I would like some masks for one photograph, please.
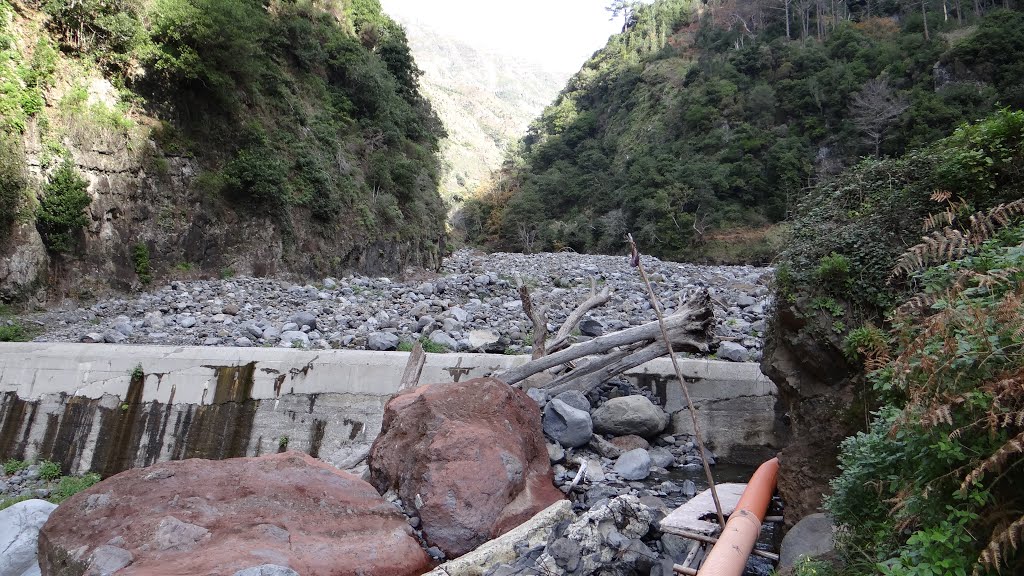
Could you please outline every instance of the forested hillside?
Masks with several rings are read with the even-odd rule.
[[[444,123],[448,136],[441,144],[442,163],[441,180],[441,196],[454,205],[459,205],[487,179],[491,171],[498,169],[507,152],[525,133],[530,123],[557,94],[563,83],[537,66],[475,48],[436,31],[417,21],[401,21],[409,37],[409,43],[418,66],[424,71],[420,81],[421,89]]]
[[[895,156],[943,137],[962,121],[980,118],[999,106],[1024,106],[1024,40],[1022,15],[987,3],[953,4],[929,0],[920,3],[728,2],[695,3],[687,0],[656,0],[651,6],[627,7],[627,29],[590,60],[536,122],[490,187],[465,210],[468,238],[496,248],[521,250],[568,249],[595,252],[621,252],[625,232],[631,231],[645,249],[669,258],[723,261],[770,260],[779,246],[776,224],[785,220],[807,189],[866,156]]]
[[[438,193],[438,143],[445,131],[418,87],[419,74],[402,28],[383,13],[377,0],[114,0],[0,0],[0,111],[4,130],[2,212],[0,284],[8,299],[42,287],[89,291],[79,280],[125,288],[165,272],[339,274],[347,270],[394,271],[407,264],[437,265],[444,246],[444,208]]]

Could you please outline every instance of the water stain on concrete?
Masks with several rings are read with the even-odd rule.
[[[156,462],[169,450],[171,459],[195,458],[218,459],[246,456],[259,400],[251,398],[256,367],[254,362],[240,366],[210,366],[217,378],[212,403],[200,405],[174,405],[174,389],[167,402],[143,402],[147,376],[142,369],[132,373],[127,395],[116,405],[110,407],[110,400],[60,395],[61,410],[46,414],[45,430],[38,448],[38,458],[59,462],[66,473],[78,468],[82,457],[88,457],[88,468],[107,477],[136,466],[147,466]],[[6,392],[0,399],[0,460],[25,458],[27,445],[40,404],[40,400],[30,401],[19,398],[15,392]],[[94,447],[91,454],[86,454],[88,445]],[[171,438],[166,439],[170,428]]]

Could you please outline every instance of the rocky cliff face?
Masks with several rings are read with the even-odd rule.
[[[438,136],[444,132],[429,106],[418,93],[414,67],[401,31],[380,12],[352,12],[352,2],[333,2],[334,11],[306,13],[284,4],[253,16],[269,35],[286,26],[320,26],[311,32],[336,42],[347,57],[310,55],[299,50],[300,38],[281,38],[282,45],[258,45],[262,52],[251,58],[267,75],[227,89],[238,102],[225,102],[222,94],[206,93],[192,81],[169,78],[154,86],[160,70],[142,49],[119,56],[138,60],[138,68],[125,73],[89,61],[112,57],[113,48],[70,47],[57,33],[66,15],[0,0],[0,35],[10,50],[2,51],[0,77],[24,86],[19,124],[3,121],[5,146],[18,149],[14,156],[27,184],[12,207],[17,216],[0,234],[0,301],[35,302],[137,288],[151,277],[180,276],[278,275],[304,279],[356,272],[373,275],[394,274],[409,266],[437,269],[445,246],[444,205],[438,193]],[[73,249],[62,253],[48,248],[37,227],[38,208],[56,168],[66,160],[88,184],[87,225],[72,230]],[[167,44],[142,16],[161,7],[129,2],[117,16],[137,20],[138,33],[159,50]],[[246,63],[221,62],[233,79]],[[204,2],[202,10],[215,19],[221,7]],[[377,36],[359,35],[364,30],[377,30]],[[291,87],[284,94],[278,81]]]
[[[265,213],[236,208],[206,194],[195,182],[202,168],[194,158],[164,155],[153,141],[145,142],[162,166],[157,173],[143,165],[147,160],[126,147],[97,145],[70,148],[75,165],[88,181],[92,202],[88,210],[89,224],[80,234],[80,249],[66,257],[48,253],[37,229],[30,223],[19,223],[0,251],[0,299],[43,301],[64,296],[87,297],[112,290],[123,291],[141,286],[133,256],[134,246],[146,244],[156,272],[208,276],[240,274],[258,276],[281,275],[312,277],[355,271],[370,275],[393,274],[409,266],[437,269],[445,245],[442,225],[404,241],[391,241],[348,235],[328,236],[313,226],[286,227],[281,220]],[[38,142],[29,141],[27,149],[30,165],[41,182]]]
[[[842,352],[841,341],[828,327],[832,319],[820,317],[810,310],[806,302],[780,303],[773,312],[771,328],[766,339],[760,370],[776,384],[779,391],[779,406],[789,430],[786,448],[782,451],[778,490],[786,505],[786,522],[790,527],[803,517],[820,511],[823,495],[829,491],[829,482],[836,474],[839,443],[857,429],[851,419],[851,409],[856,399],[854,374]]]

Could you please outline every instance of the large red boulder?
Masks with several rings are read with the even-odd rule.
[[[400,394],[386,405],[382,429],[369,454],[370,480],[382,493],[394,489],[402,499],[418,511],[425,539],[452,557],[463,554],[518,525],[564,496],[553,485],[549,459],[543,436],[539,406],[523,392],[492,377],[456,383],[423,385]]]
[[[429,569],[429,559],[414,537],[404,516],[363,480],[327,465],[304,454],[289,452],[270,456],[213,461],[196,459],[163,463],[118,474],[69,499],[53,512],[39,536],[39,560],[43,576],[112,573],[119,575],[231,575],[240,570],[267,564],[288,567],[302,575],[418,575]]]

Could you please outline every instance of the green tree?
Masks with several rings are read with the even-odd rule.
[[[44,193],[36,212],[36,225],[48,249],[55,253],[65,253],[74,249],[76,234],[90,221],[84,211],[91,203],[91,198],[87,192],[88,182],[80,175],[71,161],[67,160],[52,174],[44,188]]]

